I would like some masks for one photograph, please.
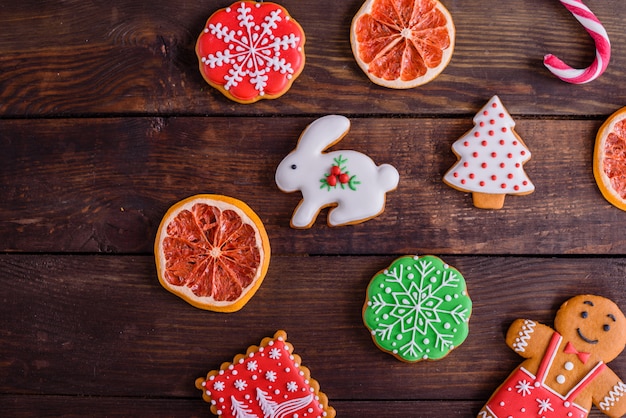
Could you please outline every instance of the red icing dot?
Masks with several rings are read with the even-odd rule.
[[[496,108],[497,106],[498,105],[494,102],[492,105],[493,108]]]
[[[485,182],[484,181],[480,181],[479,185],[482,187],[486,186],[485,185]]]
[[[517,190],[515,191],[519,190],[519,186],[517,185],[515,185],[514,188],[514,190]]]
[[[517,168],[521,167],[520,166],[520,163],[516,163],[515,166]]]
[[[505,114],[504,116],[504,113],[499,113],[499,117],[502,118],[504,118]]]
[[[458,172],[454,172],[453,175],[455,178],[458,178],[459,175]]]
[[[469,165],[469,163],[468,162],[464,162],[463,165],[464,167],[468,167]]]
[[[497,153],[496,152],[492,152],[491,155],[492,158],[496,158],[497,157]]]
[[[475,137],[479,137],[480,135],[480,133],[479,132],[475,132],[474,135]]]
[[[482,146],[487,146],[488,145],[487,141],[483,140],[481,143]]]
[[[474,158],[477,158],[478,157],[478,153],[476,152],[475,152],[472,154]]]
[[[492,125],[496,124],[495,123],[495,121],[496,120],[492,119],[488,122]]]
[[[514,177],[515,176],[511,173],[509,173],[507,177],[510,179],[513,179]]]
[[[484,116],[487,116],[489,113],[486,109],[483,113]]]
[[[487,163],[483,162],[481,165],[481,166],[483,169],[487,168]]]
[[[518,141],[513,141],[512,145],[513,143],[513,146],[517,146],[518,145]]]
[[[480,127],[483,127],[484,126],[484,122],[482,120],[479,124]]]
[[[470,179],[474,179],[475,177],[476,176],[472,173],[470,173],[469,176]]]
[[[500,145],[504,146],[505,144],[505,142],[502,138],[499,142]]]
[[[509,153],[508,155],[507,153],[507,158],[511,159],[513,157],[511,153]]]
[[[505,127],[504,126],[501,130],[503,131],[501,132],[507,132],[507,128]]]
[[[497,176],[496,175],[492,175],[491,178],[492,182],[493,181],[497,180]]]
[[[505,163],[500,163],[500,168],[504,168],[505,167]]]
[[[461,184],[465,184],[466,182],[465,178],[464,180],[463,178],[461,181]]]
[[[469,143],[470,142],[466,141],[462,144],[466,147],[470,146],[469,145]]]
[[[492,130],[491,130],[487,133],[491,136],[492,136],[496,133]]]
[[[523,157],[526,153],[525,151],[521,151],[520,153]]]
[[[522,185],[523,184],[525,186],[529,183],[527,181],[523,181]]]
[[[502,189],[505,189],[506,188],[506,184],[504,183],[502,183],[501,186]]]

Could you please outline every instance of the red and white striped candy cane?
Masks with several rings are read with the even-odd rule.
[[[544,56],[544,65],[555,75],[562,80],[574,84],[581,84],[589,82],[600,76],[606,69],[609,63],[611,52],[611,47],[607,32],[596,16],[594,15],[588,7],[583,4],[581,0],[559,0],[573,15],[583,26],[595,42],[596,50],[596,56],[592,64],[588,67],[584,69],[574,69],[552,54]]]

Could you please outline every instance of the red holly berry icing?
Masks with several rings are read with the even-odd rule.
[[[339,186],[344,190],[346,185],[350,190],[356,191],[356,186],[362,183],[356,179],[356,175],[350,175],[350,174],[345,165],[348,158],[344,158],[340,155],[332,160],[336,164],[332,166],[329,173],[324,174],[324,178],[320,180],[321,184],[320,189],[326,187],[328,191]]]
[[[304,47],[305,39],[304,31],[282,6],[270,2],[239,1],[226,8],[216,11],[208,20],[196,44],[196,51],[200,64],[200,71],[207,82],[221,91],[232,100],[243,103],[252,103],[264,98],[277,98],[286,92],[302,71],[305,63]]]
[[[301,364],[300,356],[293,354],[293,346],[286,341],[286,332],[281,330],[276,332],[273,338],[265,338],[259,347],[253,346],[248,348],[246,355],[237,355],[231,363],[223,363],[220,369],[209,372],[206,377],[196,379],[196,387],[203,391],[203,399],[211,404],[211,410],[214,414],[227,418],[252,418],[289,417],[310,418],[335,417],[335,410],[329,406],[326,395],[319,391],[319,384],[311,378],[309,370]]]

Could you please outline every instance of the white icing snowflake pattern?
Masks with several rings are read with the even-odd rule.
[[[387,286],[387,291],[373,295],[368,303],[369,308],[382,319],[372,330],[372,334],[384,341],[389,341],[393,338],[404,343],[398,350],[403,356],[414,358],[428,356],[428,347],[433,347],[443,352],[454,348],[453,340],[457,331],[450,323],[441,319],[446,317],[458,326],[463,327],[469,318],[471,308],[459,301],[450,310],[441,306],[454,300],[449,292],[457,288],[459,300],[464,285],[464,279],[453,269],[448,269],[447,265],[441,270],[429,259],[417,258],[412,266],[406,266],[401,263],[383,272],[384,278],[381,288]],[[430,333],[435,337],[434,342],[424,336]],[[393,333],[398,333],[395,338]]]
[[[248,371],[256,371],[258,368],[258,364],[256,360],[254,360],[247,363],[246,367]]]
[[[277,378],[277,373],[274,371],[270,371],[272,370],[265,372],[265,378],[269,381],[271,382],[275,382]]]
[[[524,379],[524,380],[519,381],[517,385],[514,387],[517,389],[517,393],[521,394],[523,398],[524,397],[531,394],[531,392],[534,388],[534,387],[531,382],[529,382]]]
[[[537,398],[536,400],[538,404],[539,410],[538,414],[543,414],[547,411],[555,412],[554,411],[554,409],[553,409],[549,398],[543,399],[541,399]]]
[[[234,385],[238,390],[243,391],[247,386],[247,382],[241,379],[237,379],[234,383]]]
[[[213,389],[217,391],[222,391],[225,389],[225,385],[224,382],[220,381],[214,382]]]
[[[279,360],[282,354],[279,348],[272,348],[269,353],[269,358],[273,360]]]
[[[289,392],[293,392],[297,391],[298,387],[297,383],[295,381],[291,381],[287,383],[287,389]]]
[[[274,35],[273,31],[277,28],[277,24],[290,17],[283,16],[281,9],[276,9],[264,18],[264,22],[256,22],[249,6],[242,2],[236,9],[239,28],[231,28],[220,23],[208,25],[204,31],[213,35],[222,40],[228,45],[227,49],[202,57],[201,61],[206,65],[212,68],[225,65],[232,65],[232,67],[224,77],[225,84],[223,86],[225,90],[235,87],[247,77],[260,95],[264,95],[270,71],[277,71],[291,78],[295,71],[291,64],[281,57],[281,51],[299,47],[300,38],[293,33],[281,37]],[[226,12],[233,12],[229,7]]]

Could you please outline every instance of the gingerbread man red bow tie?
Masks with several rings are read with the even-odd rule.
[[[579,352],[574,346],[571,342],[568,342],[565,347],[564,352],[568,354],[576,354],[582,363],[585,364],[588,360],[590,356],[590,353],[584,352]]]

